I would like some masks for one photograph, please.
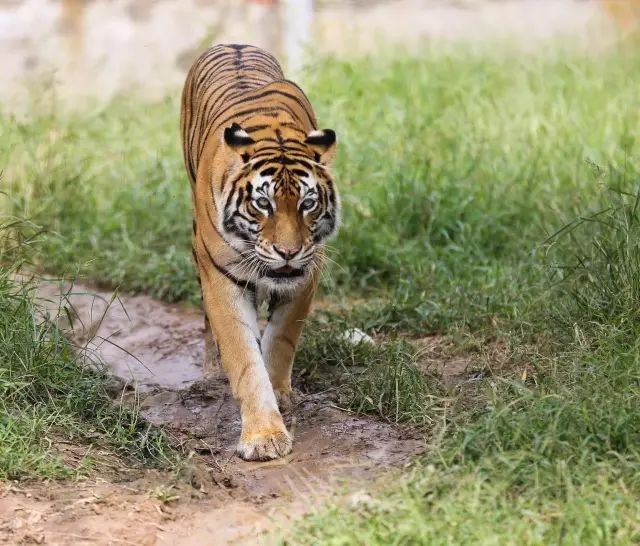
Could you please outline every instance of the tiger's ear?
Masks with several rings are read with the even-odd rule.
[[[336,134],[332,129],[323,129],[321,130],[314,130],[308,133],[305,143],[312,148],[316,156],[316,161],[323,164],[327,164],[331,162],[335,154]]]
[[[227,145],[238,152],[242,154],[244,150],[243,149],[255,143],[255,142],[245,130],[237,123],[233,123],[230,127],[225,128],[224,133],[224,140]]]

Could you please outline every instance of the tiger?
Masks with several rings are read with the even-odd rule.
[[[235,451],[242,459],[263,461],[284,457],[292,451],[292,439],[284,423],[281,411],[290,408],[292,392],[291,376],[295,352],[318,285],[327,240],[337,232],[340,224],[340,201],[332,171],[336,148],[336,133],[331,129],[318,129],[314,111],[302,88],[285,78],[281,66],[273,55],[253,45],[215,45],[199,55],[188,72],[182,93],[180,126],[184,162],[191,186],[193,219],[192,246],[205,313],[206,355],[214,345],[241,413],[241,434]],[[258,324],[259,308],[264,304],[268,309],[268,319],[262,332]]]

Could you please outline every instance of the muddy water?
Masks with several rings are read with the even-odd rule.
[[[194,454],[198,464],[190,478],[194,491],[206,491],[191,510],[178,506],[176,520],[159,530],[150,523],[157,520],[138,489],[150,484],[131,485],[134,496],[114,484],[100,495],[122,497],[124,503],[134,503],[149,521],[143,532],[159,543],[176,544],[218,544],[244,539],[251,545],[258,531],[282,525],[317,505],[347,484],[358,490],[362,482],[370,482],[380,471],[400,467],[426,448],[424,437],[411,430],[372,418],[361,417],[335,407],[328,394],[300,396],[294,409],[283,417],[294,438],[294,452],[281,460],[259,463],[244,462],[233,455],[240,432],[240,416],[224,375],[216,368],[205,379],[202,372],[203,344],[202,334],[203,316],[201,311],[190,307],[163,304],[145,296],[123,296],[116,298],[109,292],[96,291],[84,286],[43,283],[38,293],[54,317],[62,305],[70,311],[60,323],[88,363],[103,362],[114,377],[113,395],[127,403],[139,403],[142,416],[149,422],[164,427],[172,438]],[[108,530],[101,514],[83,510],[73,512],[72,526],[68,514],[62,516],[56,512],[58,504],[69,503],[69,490],[59,490],[60,502],[27,508],[45,513],[46,517],[29,531],[48,537],[47,543],[55,543],[52,533],[60,532],[95,537],[99,529],[112,534],[131,524],[129,511],[109,506]],[[0,515],[0,545],[2,537],[3,521]],[[114,544],[93,538],[95,544]]]
[[[420,50],[425,44],[441,41],[464,41],[511,37],[523,44],[539,47],[546,41],[560,37],[587,42],[617,21],[625,32],[637,24],[633,8],[620,9],[625,0],[417,0],[340,1],[285,0],[0,0],[0,60],[4,76],[0,81],[0,98],[8,110],[24,101],[26,87],[38,93],[53,89],[62,97],[92,96],[105,97],[135,88],[152,97],[160,96],[180,85],[188,66],[198,51],[215,42],[251,42],[277,53],[293,75],[304,62],[308,51],[346,56],[396,45]]]

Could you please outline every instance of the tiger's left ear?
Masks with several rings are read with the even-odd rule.
[[[230,127],[225,128],[224,133],[224,140],[226,144],[237,152],[241,153],[249,146],[256,143],[245,130],[237,123],[233,123]]]
[[[312,148],[316,156],[316,161],[323,164],[327,164],[331,162],[335,154],[336,136],[335,132],[331,129],[324,129],[320,130],[314,130],[308,133],[305,143]]]

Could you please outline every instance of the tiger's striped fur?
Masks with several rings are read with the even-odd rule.
[[[191,67],[182,94],[181,130],[185,165],[191,183],[193,203],[193,252],[200,280],[206,319],[242,414],[242,431],[237,451],[246,460],[264,460],[286,455],[293,446],[277,405],[287,403],[291,393],[291,372],[296,346],[317,285],[323,242],[337,230],[339,222],[339,197],[329,169],[335,150],[335,133],[330,130],[318,130],[313,109],[301,88],[285,79],[276,58],[259,48],[243,45],[219,45],[206,50]],[[269,301],[269,320],[262,334],[257,324],[257,307],[264,299]]]

